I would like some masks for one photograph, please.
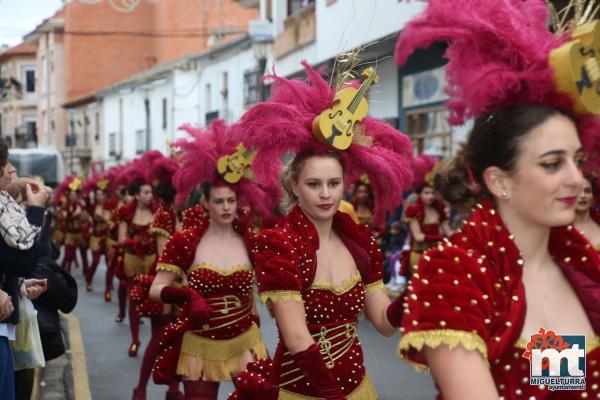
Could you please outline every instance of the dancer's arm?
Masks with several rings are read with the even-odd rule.
[[[439,387],[444,399],[449,400],[497,400],[499,396],[488,366],[482,355],[476,351],[468,351],[464,347],[458,346],[451,350],[446,346],[441,346],[434,349],[424,347],[424,354],[434,379]]]

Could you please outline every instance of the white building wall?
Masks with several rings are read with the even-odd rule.
[[[256,62],[252,50],[249,48],[241,51],[237,50],[229,52],[215,60],[208,60],[200,65],[200,81],[199,88],[201,92],[198,97],[200,101],[200,121],[201,125],[205,125],[205,116],[207,112],[219,111],[219,117],[229,123],[236,121],[245,112],[246,108],[244,101],[244,73],[256,69]],[[227,85],[225,88],[224,78],[225,73],[227,73]],[[210,94],[207,93],[207,84],[211,87]],[[224,88],[227,92],[227,96],[223,96]],[[207,96],[211,97],[208,102]]]
[[[398,86],[398,70],[393,58],[387,58],[379,63],[376,67],[377,74],[380,78],[380,82],[371,88],[368,93],[369,115],[377,118],[386,119],[397,118],[398,114],[398,103],[399,99]]]
[[[190,65],[194,64],[194,67],[186,70],[180,69],[173,70],[173,77],[171,113],[171,121],[172,131],[176,132],[179,127],[184,124],[188,124],[199,125],[203,120],[200,108],[200,80],[201,78],[200,71],[196,69],[196,63],[191,63]]]
[[[314,64],[320,63],[340,53],[399,32],[408,21],[421,11],[423,4],[415,1],[398,3],[394,0],[338,0],[331,5],[327,5],[327,0],[316,0],[316,39],[312,44],[291,53],[275,61],[275,66],[279,74],[286,76],[300,70],[300,62],[305,59]],[[283,31],[283,24],[286,18],[287,0],[273,0],[274,19],[274,27],[276,36]]]
[[[95,152],[92,159],[105,161],[106,165],[110,166],[134,159],[138,156],[138,132],[143,131],[140,150],[146,150],[146,113],[145,100],[148,99],[150,107],[150,150],[158,150],[164,153],[167,152],[168,141],[174,139],[173,116],[173,108],[178,106],[173,104],[173,79],[162,76],[151,81],[139,84],[132,83],[100,94],[102,107],[101,130],[101,151]],[[111,155],[110,143],[112,134],[115,134],[115,154]],[[166,121],[163,125],[163,100],[166,100]]]

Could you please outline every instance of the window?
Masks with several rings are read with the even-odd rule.
[[[244,73],[244,105],[246,106],[257,103],[257,90],[259,78],[257,70],[249,70]]]
[[[109,156],[113,157],[117,155],[117,146],[116,148],[117,142],[117,132],[113,132],[108,135],[108,140]]]
[[[415,110],[407,111],[407,126],[406,133],[411,138],[414,147],[418,155],[425,153],[447,156],[451,155],[451,132],[450,127],[447,121],[448,115],[448,110],[443,107],[435,107],[431,108],[423,108]]]
[[[207,83],[205,87],[205,110],[208,111],[212,111],[212,97],[211,90],[212,92],[211,84],[209,83]]]
[[[24,81],[25,85],[25,93],[35,93],[35,70],[31,69],[27,69],[26,71],[25,69],[25,77]]]
[[[168,99],[164,98],[162,100],[162,129],[165,130],[167,129],[167,100]]]
[[[288,4],[287,11],[287,15],[290,16],[296,13],[300,10],[310,5],[315,3],[315,0],[287,0],[287,6]]]
[[[224,99],[227,99],[228,95],[228,72],[223,72],[223,76],[222,85],[221,94]]]
[[[142,129],[136,131],[136,155],[138,155],[142,154],[149,149],[146,148],[146,131]]]
[[[97,143],[100,139],[100,116],[99,112],[96,112],[95,115],[95,140]]]
[[[219,112],[218,110],[216,111],[207,112],[205,115],[205,125],[209,125],[214,120],[219,118]]]
[[[83,146],[85,147],[89,147],[89,118],[84,113],[83,120]]]

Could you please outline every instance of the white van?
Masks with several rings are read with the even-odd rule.
[[[27,148],[25,149],[9,149],[9,160],[15,167],[19,176],[37,176],[41,177],[46,185],[51,187],[55,187],[64,180],[65,175],[63,158],[60,152],[55,149]]]

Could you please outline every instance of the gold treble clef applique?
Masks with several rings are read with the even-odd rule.
[[[325,327],[321,327],[320,331],[320,335],[317,343],[320,347],[320,353],[328,359],[326,362],[326,367],[329,369],[333,369],[335,364],[331,354],[332,342],[326,336],[329,330]]]
[[[223,296],[222,301],[213,304],[216,305],[220,305],[224,307],[219,311],[219,312],[224,315],[225,315],[229,314],[230,310],[234,310],[241,307],[241,303],[240,299],[236,296],[232,295],[225,295],[227,296]]]

